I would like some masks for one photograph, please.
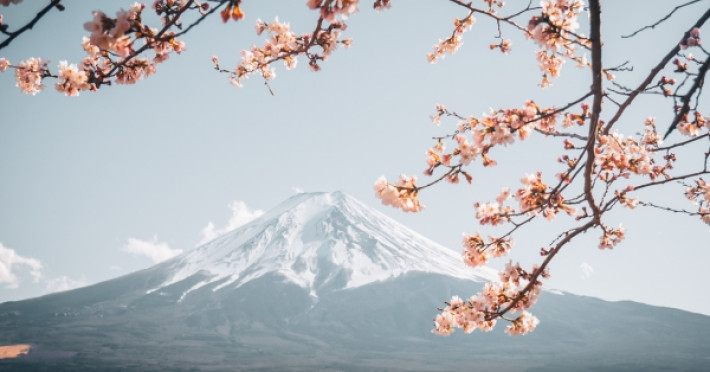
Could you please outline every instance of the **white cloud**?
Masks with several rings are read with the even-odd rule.
[[[134,238],[129,238],[127,244],[124,245],[122,249],[125,252],[150,258],[155,263],[161,262],[178,255],[183,251],[179,249],[171,249],[167,243],[157,241],[157,235],[152,238],[152,241],[146,241]]]
[[[19,285],[19,280],[16,275],[16,270],[18,266],[27,268],[30,274],[33,278],[34,282],[38,282],[42,275],[42,265],[39,260],[32,258],[27,258],[18,254],[12,249],[5,247],[0,242],[0,284],[4,284],[5,288],[10,289],[16,289]]]
[[[234,201],[228,206],[232,210],[232,214],[226,226],[222,228],[215,228],[215,225],[210,221],[205,228],[200,231],[201,241],[197,244],[198,246],[212,240],[217,237],[223,234],[233,230],[259,217],[264,214],[264,211],[257,209],[252,211],[243,201]]]
[[[593,267],[587,263],[585,262],[581,264],[580,267],[582,271],[582,278],[585,279],[589,278],[592,274],[594,271]]]
[[[293,186],[292,189],[296,194],[304,193],[304,190],[301,188],[297,186]]]
[[[76,280],[63,275],[59,277],[46,281],[45,293],[61,292],[89,285],[90,283],[84,279],[80,279]]]

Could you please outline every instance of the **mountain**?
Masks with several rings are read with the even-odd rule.
[[[181,300],[191,292],[210,285],[214,292],[229,287],[237,287],[268,274],[281,275],[288,282],[308,290],[312,297],[319,298],[319,292],[357,288],[375,282],[388,280],[409,272],[429,272],[482,282],[497,277],[495,271],[488,269],[471,270],[462,266],[460,257],[451,251],[425,238],[342,192],[332,193],[298,194],[268,213],[247,225],[212,241],[163,265],[162,270],[171,278],[150,291],[158,291],[200,273],[205,278],[181,294]]]
[[[476,292],[496,274],[490,269],[466,269],[458,256],[341,192],[298,194],[252,222],[184,254],[150,268],[92,286],[23,301],[0,303],[0,344],[31,344],[31,353],[18,359],[0,360],[0,371],[401,371],[445,371],[459,369],[479,371],[662,371],[705,371],[710,360],[710,316],[628,302],[613,303],[569,294],[543,293],[534,310],[542,322],[536,331],[523,337],[508,337],[500,328],[488,334],[437,336],[430,333],[437,306],[454,294],[465,296]]]

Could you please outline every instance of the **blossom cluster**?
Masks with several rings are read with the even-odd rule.
[[[534,174],[527,175],[520,180],[524,186],[516,191],[515,197],[520,204],[520,210],[530,215],[536,215],[540,210],[543,216],[549,220],[553,220],[557,214],[562,211],[566,212],[569,216],[576,214],[576,209],[566,204],[563,197],[560,193],[552,191],[542,180],[542,175],[540,171]]]
[[[44,88],[43,79],[49,77],[58,78],[55,89],[69,96],[77,96],[81,91],[96,90],[102,85],[109,84],[113,81],[119,84],[132,84],[154,73],[157,64],[166,60],[170,52],[181,53],[185,48],[185,44],[175,38],[176,34],[168,29],[175,25],[179,25],[181,14],[187,10],[190,3],[186,0],[156,0],[153,5],[157,14],[162,16],[164,26],[162,30],[151,28],[141,22],[142,14],[145,4],[134,3],[128,10],[117,11],[115,19],[100,11],[94,11],[92,21],[84,23],[84,28],[91,34],[82,40],[82,47],[88,55],[78,64],[71,64],[63,60],[58,66],[58,75],[54,75],[47,67],[48,62],[34,57],[14,65],[5,59],[0,59],[0,72],[4,72],[9,67],[14,68],[17,85],[23,92],[34,95]],[[152,59],[137,56],[145,50],[152,50],[155,55]],[[135,43],[142,39],[143,45],[139,47]]]
[[[452,35],[448,38],[443,40],[439,40],[439,42],[433,46],[435,52],[427,54],[427,59],[430,63],[434,63],[439,59],[444,58],[446,54],[452,55],[459,49],[463,42],[462,40],[464,32],[470,29],[476,20],[471,12],[464,19],[454,18],[454,30]],[[510,45],[508,44],[508,51]]]
[[[644,146],[647,151],[652,151],[662,144],[663,140],[657,131],[654,117],[649,117],[645,120],[644,127],[644,134],[640,142],[640,144]]]
[[[330,22],[335,22],[337,15],[344,19],[347,19],[349,15],[356,13],[358,10],[358,0],[340,0],[336,1],[320,0],[307,0],[307,6],[311,9],[318,9],[322,18]],[[387,1],[385,5],[390,5]]]
[[[224,23],[228,22],[231,19],[236,21],[241,20],[245,17],[243,12],[239,6],[241,1],[239,0],[233,0],[219,13]]]
[[[680,45],[681,49],[685,49],[689,47],[696,46],[700,46],[701,44],[700,35],[700,31],[698,27],[695,27],[689,32],[687,36],[682,39],[679,45]]]
[[[16,85],[24,92],[28,94],[34,95],[42,90],[44,86],[42,79],[49,74],[47,68],[48,62],[38,58],[32,57],[19,63],[15,70]],[[1,64],[8,66],[10,62],[6,61]]]
[[[485,242],[478,232],[474,235],[464,234],[462,242],[463,248],[462,256],[465,264],[472,267],[478,267],[486,264],[491,256],[494,257],[502,257],[507,255],[513,246],[514,243],[512,239],[508,238],[501,238],[489,237],[487,242]]]
[[[540,15],[535,15],[529,20],[527,28],[527,36],[532,39],[544,49],[537,52],[537,59],[543,75],[541,85],[545,87],[550,85],[550,78],[555,78],[559,76],[560,68],[564,61],[558,55],[573,59],[581,66],[587,65],[586,57],[575,57],[576,45],[588,45],[588,40],[582,35],[575,33],[579,26],[577,20],[584,7],[584,2],[580,0],[550,0],[541,2],[542,11]]]
[[[634,209],[638,206],[639,202],[638,198],[634,198],[627,195],[628,191],[632,191],[634,188],[631,186],[627,186],[627,188],[621,191],[615,191],[615,196],[620,203],[625,207],[629,209]]]
[[[113,52],[124,58],[130,54],[132,45],[130,36],[126,34],[134,25],[144,6],[140,4],[135,4],[127,11],[122,10],[117,13],[116,19],[112,19],[108,17],[101,11],[95,11],[93,14],[93,20],[84,24],[84,28],[91,33],[89,37],[89,42],[101,50],[106,51]]]
[[[539,51],[535,53],[537,58],[540,70],[544,72],[541,84],[542,87],[546,87],[551,85],[550,78],[555,78],[559,77],[559,73],[561,68],[565,61],[561,58],[555,54],[551,53],[549,54],[545,51]]]
[[[463,165],[468,165],[480,155],[484,166],[488,167],[497,165],[497,162],[489,157],[489,152],[493,147],[501,145],[505,146],[514,143],[516,136],[521,140],[527,139],[533,130],[537,129],[546,132],[552,132],[557,122],[557,116],[552,109],[540,109],[534,101],[527,101],[522,108],[504,109],[492,112],[479,118],[474,117],[462,118],[458,125],[457,133],[451,136],[456,145],[450,153],[444,153],[445,146],[440,139],[435,146],[427,150],[427,160],[428,168],[424,173],[430,175],[439,166],[453,167]],[[440,125],[441,116],[458,116],[448,111],[443,105],[436,105],[436,113],[431,116],[433,123]],[[447,180],[455,183],[458,172],[450,176]],[[466,173],[461,171],[470,183],[473,178]],[[470,137],[465,134],[471,132]]]
[[[651,179],[655,179],[661,175],[666,175],[666,168],[659,165],[655,165],[651,154],[643,143],[640,143],[632,137],[626,137],[617,133],[607,135],[599,135],[597,145],[595,148],[595,164],[599,169],[599,178],[603,181],[609,183],[614,181],[621,177],[628,178],[631,174],[644,175],[648,175]]]
[[[625,238],[625,230],[622,225],[615,229],[602,226],[603,233],[600,239],[599,249],[612,249]]]
[[[541,2],[542,11],[540,15],[533,16],[529,21],[528,26],[528,36],[545,49],[558,52],[563,51],[565,55],[569,56],[573,55],[575,48],[575,43],[579,37],[575,33],[579,26],[577,20],[581,12],[584,8],[584,2],[580,0],[547,0]]]
[[[558,114],[554,108],[542,109],[533,101],[527,101],[522,108],[504,109],[493,111],[479,118],[473,117],[464,118],[447,110],[443,105],[437,104],[435,114],[431,117],[434,123],[439,125],[442,116],[455,116],[460,118],[456,133],[450,136],[455,144],[453,150],[446,152],[445,137],[440,137],[435,145],[426,151],[426,161],[428,168],[423,172],[431,177],[437,168],[442,166],[450,169],[442,178],[451,183],[459,183],[459,175],[463,175],[468,183],[473,182],[473,176],[462,169],[480,156],[483,167],[497,166],[497,161],[488,156],[490,151],[494,146],[513,144],[516,137],[522,140],[527,139],[533,130],[555,134]],[[558,213],[564,211],[571,215],[576,211],[567,205],[559,194],[549,195],[544,189],[548,187],[541,183],[535,185],[532,180],[539,175],[527,177],[522,181],[526,186],[517,192],[517,197],[523,212],[535,214],[540,211],[550,220]],[[510,208],[492,204],[478,204],[477,216],[482,224],[490,223],[494,225],[500,224],[514,211]],[[582,114],[565,113],[563,126],[575,124],[583,125],[588,114],[589,105],[582,103]],[[575,165],[575,161],[568,160],[569,166]],[[543,191],[536,190],[543,185]],[[569,148],[575,147],[570,143]]]
[[[59,82],[54,86],[57,90],[64,93],[68,96],[77,96],[81,90],[87,90],[91,89],[91,85],[88,82],[88,77],[86,73],[79,70],[75,64],[70,65],[65,61],[61,61],[59,65]]]
[[[706,182],[702,177],[695,180],[695,186],[688,187],[685,192],[686,197],[692,202],[698,205],[698,211],[697,213],[706,224],[710,225],[710,183]]]
[[[381,10],[390,8],[391,4],[391,0],[376,0],[373,5],[373,8],[377,10]]]
[[[418,189],[416,185],[416,177],[408,177],[405,175],[400,175],[400,179],[397,185],[389,183],[383,175],[376,181],[374,186],[376,197],[380,198],[383,204],[399,208],[406,212],[420,212],[423,208],[418,198]]]
[[[690,121],[688,113],[683,114],[680,119],[677,126],[678,131],[682,134],[691,137],[696,137],[701,134],[701,130],[705,129],[706,131],[710,130],[710,118],[704,117],[700,111],[696,110],[693,115],[693,119]]]
[[[259,19],[256,23],[256,31],[259,36],[266,30],[270,36],[265,42],[263,47],[252,46],[250,50],[241,50],[242,58],[235,70],[230,73],[230,82],[236,86],[241,86],[243,80],[247,78],[250,74],[259,73],[267,82],[275,77],[275,72],[271,64],[282,59],[287,69],[293,69],[297,64],[299,55],[305,55],[309,62],[309,67],[315,71],[321,70],[318,61],[325,61],[340,43],[347,48],[351,45],[351,39],[340,40],[341,32],[346,29],[346,24],[334,19],[326,28],[320,28],[312,34],[298,35],[292,32],[288,23],[282,23],[276,18],[272,23],[266,23]],[[317,2],[310,2],[309,6],[321,9],[321,13],[326,12],[330,15],[339,15],[344,16],[356,11],[357,2],[350,2],[350,7],[343,4],[340,8],[336,5],[325,6]],[[321,53],[315,53],[310,49],[314,46],[321,47]],[[220,69],[217,57],[213,57],[216,67]],[[354,11],[351,6],[355,6]]]
[[[522,280],[527,281],[532,279],[530,275],[517,264],[513,265],[509,263],[501,277],[502,283],[487,283],[479,294],[473,296],[467,300],[462,300],[459,296],[454,296],[434,319],[434,328],[432,332],[441,335],[448,335],[453,334],[456,328],[461,328],[466,333],[471,333],[477,329],[487,332],[493,329],[499,317],[511,322],[506,329],[507,333],[513,336],[526,334],[534,330],[539,322],[537,318],[525,311],[535,303],[541,291],[541,283],[536,280],[531,283],[529,289],[524,292]],[[522,313],[512,320],[503,318],[502,313],[509,310]],[[544,271],[542,275],[548,275]]]

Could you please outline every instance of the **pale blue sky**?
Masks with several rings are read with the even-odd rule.
[[[494,153],[500,165],[492,170],[473,167],[474,185],[445,185],[421,194],[427,210],[415,216],[379,205],[371,185],[382,174],[393,180],[401,172],[424,178],[424,151],[433,144],[430,138],[454,127],[453,121],[436,128],[428,118],[437,102],[464,114],[481,114],[493,108],[519,106],[532,97],[542,106],[565,103],[586,91],[590,83],[587,74],[567,62],[560,79],[543,91],[536,86],[540,77],[531,43],[505,27],[505,36],[513,39],[513,51],[507,56],[487,49],[497,30],[482,17],[465,36],[460,53],[430,66],[424,58],[436,41],[451,34],[453,17],[464,17],[466,12],[447,1],[393,1],[392,9],[378,14],[367,0],[348,24],[347,36],[355,38],[351,50],[337,50],[318,73],[311,72],[302,58],[293,72],[277,65],[272,97],[259,78],[251,77],[242,88],[231,87],[225,76],[212,70],[211,55],[219,55],[223,66],[232,69],[240,58],[239,51],[263,40],[254,33],[255,18],[286,20],[298,34],[311,31],[318,16],[301,1],[244,1],[245,21],[223,24],[216,16],[184,37],[188,49],[159,66],[156,75],[133,86],[104,87],[98,93],[83,93],[77,98],[64,97],[51,87],[33,97],[18,91],[11,72],[0,73],[0,243],[23,257],[41,261],[43,277],[34,283],[28,265],[16,265],[17,289],[0,284],[0,302],[44,294],[63,277],[69,282],[94,283],[150,266],[152,260],[123,251],[130,239],[161,242],[175,250],[191,250],[201,239],[200,232],[211,220],[217,228],[227,225],[232,201],[243,201],[251,209],[269,210],[299,189],[307,191],[345,191],[437,242],[458,251],[462,233],[478,231],[472,202],[493,200],[502,186],[517,187],[520,176],[539,169],[552,176],[559,147],[535,140]],[[710,314],[710,299],[703,295],[708,284],[706,264],[710,261],[708,226],[695,219],[643,209],[610,216],[627,226],[628,239],[612,252],[597,250],[598,233],[588,234],[565,249],[551,266],[552,280],[545,286],[612,300],[627,299]],[[605,1],[603,23],[606,65],[618,65],[629,59],[637,72],[618,75],[620,82],[635,86],[641,72],[676,43],[687,24],[708,7],[708,0],[677,13],[669,22],[630,41],[617,38],[659,18],[674,6],[668,1]],[[114,0],[98,2],[69,2],[65,13],[54,12],[0,54],[15,63],[32,56],[48,59],[54,67],[63,59],[75,64],[82,58],[81,37],[88,33],[82,27],[97,6],[111,16],[132,2]],[[518,237],[512,257],[530,263],[541,246],[552,239],[555,225],[542,223]],[[649,100],[624,116],[630,127],[652,115],[659,118],[659,127],[665,129],[670,112],[669,103]],[[20,24],[41,6],[27,0],[19,6],[0,9],[8,24]],[[655,202],[670,197],[683,207],[692,208],[682,197],[682,188],[670,188],[651,196]]]

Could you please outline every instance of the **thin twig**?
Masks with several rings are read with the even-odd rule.
[[[637,30],[631,34],[627,35],[622,35],[621,38],[630,38],[645,30],[650,29],[655,29],[655,27],[667,20],[678,10],[686,6],[703,1],[701,0],[693,0],[689,2],[675,7],[672,11],[662,18],[653,24],[645,26],[642,28]]]

